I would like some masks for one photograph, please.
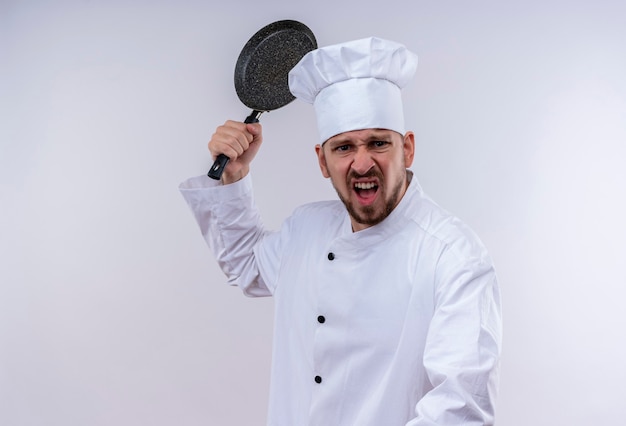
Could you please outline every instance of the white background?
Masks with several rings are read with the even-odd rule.
[[[417,158],[413,169],[428,194],[472,226],[483,239],[496,263],[503,295],[505,335],[497,424],[506,426],[621,425],[626,384],[626,323],[624,261],[626,257],[626,145],[626,5],[619,1],[372,1],[133,1],[129,0],[37,1],[0,0],[0,424],[8,426],[261,425],[265,422],[273,318],[271,299],[252,300],[226,285],[176,187],[187,177],[205,173],[211,161],[205,146],[215,127],[228,118],[243,120],[249,111],[237,100],[232,81],[235,62],[242,46],[257,29],[277,19],[297,19],[311,27],[321,46],[373,35],[402,42],[421,57],[416,78],[404,92],[406,122],[417,134]],[[269,227],[276,227],[300,203],[336,196],[317,168],[313,147],[317,139],[312,107],[297,100],[285,108],[262,115],[266,143],[253,166],[258,203]]]

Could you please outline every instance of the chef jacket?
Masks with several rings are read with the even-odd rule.
[[[383,222],[354,233],[346,209],[340,201],[316,202],[297,208],[276,233],[265,230],[254,202],[250,176],[227,186],[203,176],[182,182],[180,189],[229,283],[240,287],[247,296],[274,296],[275,318],[268,420],[269,426],[301,426],[492,425],[494,421],[494,401],[497,391],[501,337],[500,296],[492,262],[481,242],[465,224],[439,207],[423,193],[415,177],[398,205]]]

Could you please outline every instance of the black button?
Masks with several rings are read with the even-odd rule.
[[[318,384],[322,382],[322,378],[319,376],[315,376],[315,379],[314,379],[317,384],[318,382]]]
[[[325,317],[321,315],[317,317],[318,322],[320,323],[324,323],[325,321]]]
[[[334,253],[330,252],[329,254],[328,252],[328,260],[332,261],[333,259],[334,261],[335,257]]]

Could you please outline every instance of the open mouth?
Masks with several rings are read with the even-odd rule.
[[[378,191],[378,184],[374,182],[355,182],[353,186],[356,196],[360,203],[364,205],[368,205],[372,203],[375,199]]]

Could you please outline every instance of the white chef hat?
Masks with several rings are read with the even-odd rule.
[[[314,105],[321,143],[342,132],[372,128],[383,128],[405,134],[403,108],[400,90],[413,78],[417,65],[417,55],[409,51],[402,44],[374,37],[370,37],[317,49],[307,53],[289,73],[289,87],[293,95],[302,100]]]

